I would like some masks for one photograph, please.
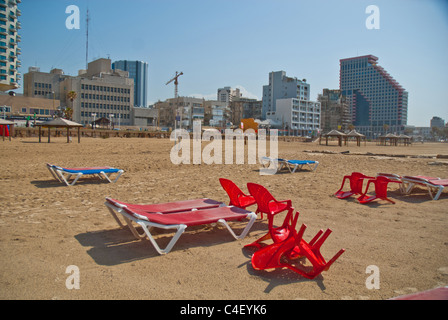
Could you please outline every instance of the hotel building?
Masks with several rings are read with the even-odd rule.
[[[352,123],[358,131],[370,138],[375,138],[387,132],[399,134],[404,132],[404,128],[407,124],[408,94],[402,86],[388,74],[384,68],[378,65],[378,58],[372,55],[362,56],[344,59],[340,59],[340,89],[348,104]]]
[[[17,31],[22,27],[17,17],[21,16],[21,12],[18,8],[18,4],[22,2],[19,0],[0,0],[0,91],[14,90],[19,87],[18,83],[20,79],[20,74],[18,71],[21,65],[18,56],[20,55],[21,51],[17,44],[21,41],[21,38]]]

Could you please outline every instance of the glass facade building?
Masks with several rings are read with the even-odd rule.
[[[148,107],[147,101],[148,75],[148,63],[141,61],[137,61],[121,60],[113,63],[112,65],[112,69],[118,69],[129,72],[129,78],[134,79],[134,107]]]
[[[351,123],[355,126],[356,130],[364,134],[369,138],[375,138],[386,133],[391,133],[400,134],[404,132],[404,127],[407,123],[408,99],[408,94],[402,86],[388,74],[384,68],[378,65],[378,58],[372,55],[368,55],[358,57],[343,59],[340,60],[340,89],[348,104],[351,117]]]

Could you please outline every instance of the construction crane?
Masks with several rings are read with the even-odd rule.
[[[173,80],[174,81],[175,87],[175,98],[179,97],[178,96],[178,79],[182,74],[183,76],[183,72],[178,73],[176,70],[176,74],[175,77],[170,80],[166,83],[166,85],[170,84]]]

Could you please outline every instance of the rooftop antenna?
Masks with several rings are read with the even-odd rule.
[[[87,7],[86,24],[86,71],[88,68],[88,52],[89,34],[89,19],[90,21],[89,14],[89,10]]]

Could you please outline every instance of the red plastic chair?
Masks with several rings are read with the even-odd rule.
[[[344,176],[341,187],[340,188],[335,194],[336,197],[340,199],[344,199],[349,197],[353,195],[359,195],[363,194],[363,185],[364,179],[375,179],[375,177],[370,177],[358,172],[354,172],[349,176]],[[344,185],[347,179],[349,180],[350,186],[350,190],[348,191],[343,191]]]
[[[277,201],[266,188],[260,185],[252,183],[248,183],[247,186],[250,193],[256,201],[257,205],[257,213],[267,214],[268,220],[268,233],[253,243],[245,246],[256,246],[257,248],[261,248],[260,242],[271,239],[275,242],[280,242],[284,240],[288,237],[290,230],[295,228],[298,216],[298,211],[293,218],[294,209],[290,200]],[[283,224],[279,227],[275,228],[273,224],[275,215],[284,211],[288,211]]]
[[[303,240],[303,235],[307,225],[303,224],[298,234],[294,229],[291,228],[287,238],[283,241],[272,244],[260,249],[253,254],[251,262],[254,269],[259,270],[278,268],[287,268],[309,279],[313,279],[323,271],[327,271],[330,267],[346,250],[342,248],[330,261],[326,261],[320,252],[320,248],[332,231],[329,228],[321,238],[322,231],[317,234],[309,244]],[[311,270],[305,270],[308,268],[292,261],[300,257],[305,257],[312,265]]]
[[[395,204],[395,202],[388,198],[387,195],[388,184],[391,183],[401,183],[401,181],[398,181],[390,179],[384,176],[378,176],[376,179],[368,181],[365,192],[361,194],[361,196],[357,199],[361,204],[365,204],[370,202],[376,199],[380,199],[388,201],[394,204]],[[367,194],[370,184],[374,184],[375,192],[375,194],[369,197]]]
[[[230,199],[229,205],[239,207],[245,209],[245,208],[255,204],[256,202],[253,196],[245,194],[233,181],[227,179],[221,178],[219,180],[222,186],[228,195]]]

